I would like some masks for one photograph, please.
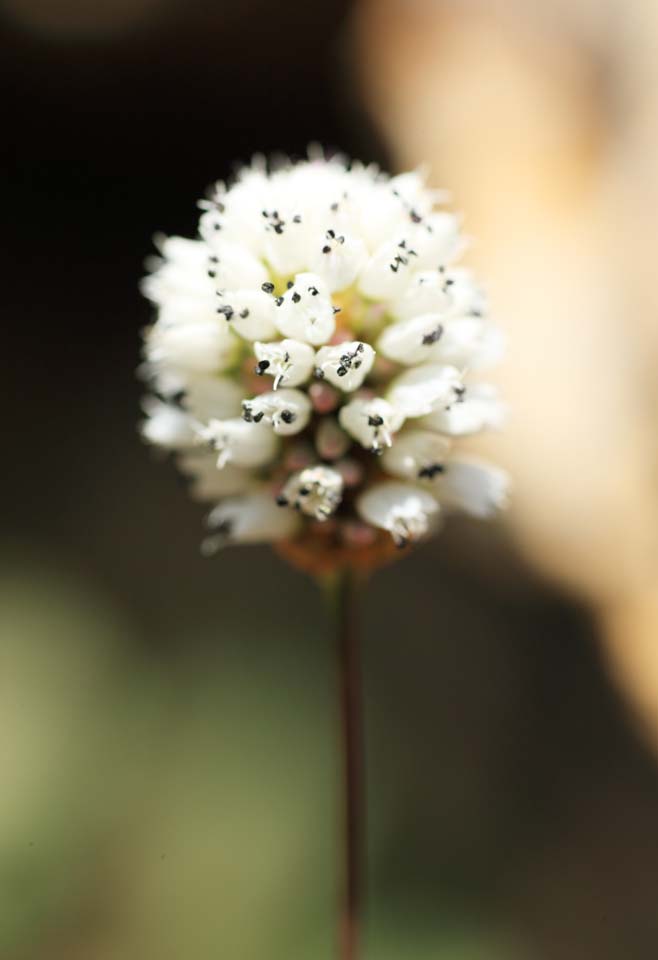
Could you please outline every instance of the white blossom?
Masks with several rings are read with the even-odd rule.
[[[276,327],[283,336],[306,342],[316,346],[326,343],[334,333],[335,327],[334,310],[326,282],[315,273],[305,272],[298,274],[284,294],[276,301],[278,308],[275,312]]]
[[[208,275],[209,250],[205,244],[199,241],[175,237],[167,238],[158,235],[155,240],[161,254],[159,258],[153,258],[150,264],[153,271],[143,279],[141,286],[142,292],[155,304],[161,307],[165,307],[181,299],[190,298],[201,302],[205,301],[211,306],[215,287]]]
[[[445,282],[446,278],[445,271],[436,269],[428,271],[419,271],[413,274],[402,296],[393,303],[391,309],[392,314],[400,320],[411,320],[418,316],[437,313],[444,314],[451,309],[451,300]]]
[[[405,479],[431,479],[445,471],[445,464],[450,448],[450,443],[446,438],[428,430],[406,428],[401,431],[393,445],[382,454],[382,468],[391,475]]]
[[[353,283],[367,259],[368,255],[365,243],[357,236],[341,232],[340,227],[336,229],[329,227],[322,237],[316,240],[310,260],[310,265],[315,274],[322,278],[330,292],[334,292],[346,289]]]
[[[174,450],[192,445],[196,439],[194,427],[189,414],[174,404],[161,401],[153,396],[147,396],[143,402],[143,406],[147,417],[141,425],[141,431],[144,438],[150,443],[169,449]]]
[[[465,389],[459,371],[453,367],[428,364],[412,368],[393,380],[387,398],[403,417],[418,417],[426,415],[437,409],[444,409],[459,400]]]
[[[305,428],[309,420],[311,412],[311,403],[307,395],[300,390],[283,388],[276,391],[271,391],[242,402],[243,419],[248,422],[258,423],[262,422],[270,424],[276,434],[284,436],[299,433]]]
[[[429,481],[433,493],[446,509],[461,510],[481,518],[489,517],[506,505],[508,493],[508,478],[503,470],[472,458],[455,458],[447,463],[443,472]]]
[[[271,188],[265,165],[260,158],[255,158],[255,162],[250,166],[241,169],[234,184],[227,190],[226,185],[220,182],[216,185],[209,201],[202,201],[200,205],[205,212],[200,216],[199,233],[211,249],[225,241],[240,244],[257,256],[262,256],[265,234],[259,220],[263,207],[267,203]]]
[[[182,405],[198,423],[205,423],[212,419],[226,419],[239,416],[241,412],[241,401],[243,394],[241,387],[232,379],[226,376],[196,375],[188,377],[180,382],[178,389],[182,394]]]
[[[378,542],[374,528],[388,531],[400,546],[436,530],[440,513],[461,510],[485,517],[506,502],[506,480],[502,471],[461,455],[458,438],[501,425],[505,409],[494,388],[473,379],[473,372],[500,359],[503,335],[489,320],[485,296],[469,270],[456,263],[465,246],[458,217],[440,207],[442,195],[428,188],[421,170],[389,177],[374,166],[325,156],[316,148],[305,162],[270,165],[258,156],[229,183],[217,183],[202,202],[198,238],[156,237],[159,256],[152,259],[142,287],[156,314],[144,334],[144,360],[138,371],[149,386],[140,429],[145,441],[172,452],[194,498],[214,505],[203,550],[209,554],[225,544],[318,536],[317,521],[332,521],[323,527],[326,543]]]
[[[357,500],[357,509],[359,514],[365,521],[390,533],[398,547],[402,547],[425,536],[436,519],[439,508],[437,501],[429,493],[410,484],[389,481],[377,485],[365,491]]]
[[[445,328],[445,322],[441,315],[429,313],[410,318],[391,325],[385,328],[378,341],[377,348],[388,358],[402,364],[409,365],[431,361],[434,347],[444,334]]]
[[[207,525],[214,533],[203,542],[204,553],[211,554],[227,544],[271,542],[291,538],[299,527],[299,519],[294,513],[279,510],[268,490],[264,489],[243,495],[226,498],[213,509],[207,519]]]
[[[504,348],[504,344],[501,332],[491,324],[478,317],[466,316],[447,319],[443,326],[442,334],[432,349],[430,360],[463,368],[479,369],[492,366],[500,360]]]
[[[226,325],[213,313],[211,312],[196,319],[178,323],[156,323],[147,334],[145,348],[147,361],[155,367],[163,367],[200,373],[217,373],[226,369],[234,362],[238,347],[238,342]]]
[[[326,346],[318,350],[315,359],[315,375],[321,379],[325,379],[334,386],[346,392],[354,391],[360,387],[369,373],[373,365],[376,353],[370,345],[361,341],[349,341],[331,346]]]
[[[243,288],[257,288],[268,279],[268,272],[264,264],[245,247],[240,244],[222,241],[213,248],[208,257],[207,273],[218,291],[231,291]]]
[[[224,292],[218,300],[216,311],[224,317],[231,329],[246,341],[263,341],[275,339],[279,336],[275,320],[275,306],[272,298],[262,290],[241,289],[236,291]]]
[[[487,384],[476,383],[466,387],[464,394],[447,408],[439,408],[417,421],[418,425],[442,433],[454,436],[463,436],[477,433],[486,429],[497,429],[502,426],[505,415],[505,408],[500,399],[496,388]]]
[[[343,483],[342,476],[334,469],[320,465],[309,467],[291,475],[284,486],[277,500],[278,506],[290,506],[319,521],[325,521],[338,507],[342,499]]]
[[[339,415],[339,422],[346,431],[365,448],[375,453],[380,453],[387,447],[392,445],[394,433],[403,425],[404,417],[393,405],[383,398],[372,398],[356,397],[341,408]]]
[[[273,387],[275,391],[281,384],[291,387],[299,386],[310,378],[314,366],[315,352],[308,344],[292,339],[287,339],[271,343],[255,342],[254,347],[254,353],[257,360],[256,373],[261,376],[265,375],[274,377]]]
[[[410,278],[417,267],[418,253],[409,243],[405,236],[399,239],[387,240],[380,245],[366,263],[359,277],[359,289],[366,297],[375,300],[396,298],[402,294],[409,282]]]
[[[218,452],[217,467],[221,470],[229,463],[242,467],[259,467],[272,460],[276,452],[276,439],[274,434],[267,426],[246,422],[242,419],[236,418],[225,420],[211,419],[206,426],[199,430],[199,438],[208,443]]]
[[[212,451],[197,449],[181,454],[177,459],[177,465],[182,474],[189,478],[190,482],[189,490],[192,497],[201,501],[216,502],[225,497],[248,492],[256,482],[250,469],[227,465],[220,470],[217,467],[217,457]]]

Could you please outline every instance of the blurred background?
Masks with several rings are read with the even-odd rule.
[[[658,953],[658,324],[654,258],[658,217],[658,7],[649,0],[471,0],[344,0],[326,3],[186,0],[2,0],[0,64],[3,86],[4,337],[0,355],[5,443],[0,560],[0,956],[4,960],[327,960],[334,955],[337,808],[333,653],[316,586],[264,548],[236,549],[205,561],[199,555],[202,511],[188,500],[175,472],[137,439],[140,388],[134,377],[140,332],[150,315],[136,288],[155,230],[192,235],[204,189],[256,151],[302,154],[313,139],[394,170],[426,164],[433,182],[448,188],[474,241],[468,258],[485,282],[510,346],[498,378],[512,409],[509,428],[481,445],[514,476],[513,508],[498,525],[454,519],[440,538],[373,577],[363,611],[369,794],[368,960],[654,960]]]

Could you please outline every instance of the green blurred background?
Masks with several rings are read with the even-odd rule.
[[[16,1],[3,4],[2,74],[6,103],[4,340],[1,358],[5,449],[0,555],[0,959],[11,960],[327,960],[334,955],[338,817],[335,682],[332,643],[316,586],[264,548],[236,549],[206,561],[199,556],[202,510],[189,501],[172,467],[139,443],[139,388],[134,378],[141,329],[150,314],[135,290],[154,230],[191,234],[204,187],[256,150],[302,153],[310,139],[386,164],[387,150],[375,134],[354,79],[347,30],[353,4],[187,3],[145,0],[138,4]],[[633,714],[613,683],[592,615],[579,600],[539,580],[520,557],[505,526],[452,520],[441,537],[374,576],[362,603],[368,770],[368,959],[381,960],[653,960],[658,954],[658,770]]]

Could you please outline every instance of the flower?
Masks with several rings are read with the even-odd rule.
[[[261,158],[244,168],[230,186],[219,183],[203,203],[197,239],[156,238],[160,253],[141,287],[156,309],[156,318],[144,335],[144,361],[139,371],[149,385],[142,431],[144,439],[173,453],[194,497],[212,504],[203,552],[210,553],[227,543],[266,541],[293,544],[296,551],[314,543],[344,562],[388,538],[398,547],[420,539],[436,529],[441,516],[455,508],[483,518],[505,503],[507,483],[504,473],[459,452],[459,438],[501,425],[505,410],[493,386],[471,380],[471,373],[498,361],[503,348],[499,330],[488,320],[486,299],[469,271],[455,264],[464,248],[458,217],[437,208],[437,196],[416,172],[390,177],[371,167],[315,153],[308,160],[269,168]]]

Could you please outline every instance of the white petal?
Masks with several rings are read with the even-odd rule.
[[[278,336],[275,320],[275,307],[273,299],[261,289],[255,290],[242,290],[226,291],[223,296],[218,299],[217,310],[225,319],[233,330],[244,339],[251,341],[259,340],[264,341],[271,340]]]
[[[366,449],[379,454],[387,447],[391,447],[393,434],[399,430],[405,417],[388,402],[381,398],[368,399],[360,397],[356,397],[340,409],[339,416],[339,421],[342,427]]]
[[[360,341],[350,341],[331,346],[322,347],[317,353],[315,359],[315,375],[346,392],[350,392],[360,387],[371,369],[375,358],[375,352],[370,345]]]
[[[161,238],[156,239],[163,258],[155,258],[152,262],[152,272],[142,280],[141,287],[143,293],[156,304],[161,305],[176,297],[206,298],[211,304],[214,290],[214,284],[207,274],[210,251],[204,242],[175,237]]]
[[[376,182],[367,173],[363,177],[351,176],[346,193],[348,197],[341,199],[340,204],[361,235],[370,251],[375,251],[382,241],[382,237],[396,235],[405,229],[410,222],[409,203],[392,182],[386,179]]]
[[[145,360],[138,368],[137,373],[140,378],[147,382],[152,390],[159,395],[166,398],[174,397],[183,391],[186,383],[190,376],[197,376],[188,371],[184,373],[179,370],[174,370],[163,367]]]
[[[212,419],[222,420],[240,416],[242,393],[240,386],[234,381],[226,377],[216,376],[197,375],[188,378],[180,387],[184,392],[182,404],[197,421],[206,422]]]
[[[439,212],[420,219],[416,211],[411,209],[407,223],[392,236],[377,247],[361,272],[358,284],[361,291],[365,296],[375,299],[400,299],[417,272],[438,267],[452,260],[460,251],[462,246],[457,219],[451,214]]]
[[[385,241],[380,245],[366,263],[358,278],[358,288],[363,295],[372,299],[395,299],[402,295],[409,282],[411,276],[418,267],[418,259],[416,251],[409,245],[406,238]]]
[[[444,437],[430,431],[406,428],[398,434],[392,447],[383,452],[382,467],[384,471],[400,478],[413,480],[433,477],[443,472],[446,459],[450,449],[450,442]]]
[[[378,350],[391,360],[407,365],[425,362],[432,359],[433,348],[442,337],[444,333],[444,325],[441,315],[434,313],[403,320],[384,329],[377,344]]]
[[[215,531],[203,544],[204,553],[211,554],[226,544],[270,542],[293,537],[299,526],[299,517],[290,511],[284,511],[279,508],[268,489],[226,499],[213,509],[208,518],[208,526]]]
[[[342,499],[343,480],[340,474],[332,468],[320,464],[302,470],[292,475],[285,484],[277,501],[280,506],[291,506],[303,513],[323,522],[336,510]]]
[[[488,306],[486,296],[476,281],[471,271],[465,268],[452,267],[442,274],[445,278],[445,286],[450,302],[450,308],[454,314],[481,316],[488,312]]]
[[[449,319],[443,324],[443,332],[431,351],[431,359],[435,362],[451,364],[455,366],[481,369],[499,362],[504,352],[504,339],[501,331],[491,323],[479,317],[466,316]]]
[[[431,211],[436,195],[435,191],[429,190],[425,183],[425,174],[421,169],[400,173],[391,178],[388,184],[389,189],[404,203],[408,211],[413,210],[420,216],[424,217]]]
[[[167,366],[173,369],[202,373],[212,373],[224,370],[234,362],[239,343],[222,319],[211,314],[198,321],[163,325],[157,322],[146,334],[145,354],[148,362],[156,366]]]
[[[248,422],[262,422],[269,423],[273,428],[275,433],[282,436],[296,434],[305,428],[309,420],[311,412],[311,403],[307,395],[298,390],[282,388],[276,391],[271,391],[242,402],[243,418]]]
[[[274,272],[280,276],[287,276],[304,269],[309,259],[309,227],[305,218],[293,213],[281,213],[278,208],[281,204],[266,209],[267,217],[265,221],[267,231],[264,246],[264,255]]]
[[[285,336],[312,344],[317,346],[326,343],[335,331],[335,320],[333,307],[327,286],[324,280],[315,273],[301,273],[296,276],[293,284],[279,300],[274,319],[278,330]]]
[[[331,198],[336,188],[336,171],[329,171],[326,165],[301,164],[275,173],[272,178],[270,197],[260,212],[265,231],[264,253],[274,272],[280,276],[288,276],[307,269],[310,264],[310,256],[318,237],[327,229]],[[338,178],[344,175],[344,169]]]
[[[268,205],[272,189],[270,180],[263,168],[246,168],[240,171],[237,181],[227,192],[221,183],[211,202],[203,205],[208,208],[201,218],[199,228],[201,234],[211,248],[227,241],[244,245],[257,256],[261,256],[266,237],[261,210]]]
[[[424,365],[410,369],[393,380],[387,398],[394,407],[401,412],[404,417],[418,417],[426,415],[436,409],[448,407],[463,393],[464,389],[459,372],[452,366]]]
[[[339,291],[351,286],[368,257],[367,247],[359,237],[343,233],[338,229],[329,228],[323,236],[314,241],[310,258],[311,269],[322,278],[330,292]]]
[[[470,435],[485,429],[497,429],[501,427],[505,416],[505,406],[500,400],[496,388],[486,384],[473,384],[467,386],[465,394],[447,408],[439,408],[418,421],[418,425],[446,434],[456,436]]]
[[[434,498],[426,491],[409,484],[390,481],[379,484],[366,490],[358,499],[356,505],[357,512],[365,521],[390,533],[398,546],[403,547],[410,541],[418,540],[429,532],[431,525],[436,521],[439,508]]]
[[[501,469],[473,459],[450,460],[447,464],[444,473],[436,476],[431,482],[431,489],[441,504],[447,508],[459,509],[481,518],[487,518],[506,505],[509,483],[507,474]]]
[[[292,387],[300,385],[309,379],[314,367],[315,352],[312,347],[305,343],[292,339],[285,340],[269,343],[256,342],[253,347],[258,363],[255,371],[260,375],[273,376],[275,390],[281,385]]]
[[[459,230],[459,219],[452,214],[442,211],[427,214],[417,226],[415,231],[410,237],[410,242],[417,253],[417,269],[423,269],[437,267],[451,262],[463,251],[464,243]]]
[[[210,443],[219,454],[216,465],[221,469],[228,463],[241,467],[258,467],[272,461],[277,449],[277,438],[268,426],[245,422],[243,419],[236,418],[225,420],[210,420],[207,426],[198,430],[199,437]]]
[[[247,492],[256,481],[253,475],[249,470],[229,465],[220,470],[217,466],[217,456],[213,453],[207,451],[197,450],[180,455],[177,459],[177,464],[181,472],[190,479],[189,493],[195,499],[201,501],[212,501],[216,502],[224,497]]]
[[[163,402],[152,396],[147,396],[143,402],[143,407],[148,416],[141,424],[141,433],[147,442],[169,449],[174,449],[191,445],[195,442],[195,434],[189,414],[175,405]]]
[[[215,247],[209,259],[208,274],[213,281],[216,289],[221,291],[252,287],[257,288],[268,280],[269,274],[263,263],[244,246],[236,243],[222,242]]]
[[[408,286],[401,297],[391,306],[391,313],[400,319],[406,319],[426,313],[440,313],[449,316],[483,316],[487,310],[486,299],[474,280],[470,271],[460,268],[439,266],[438,268],[427,270],[420,270],[412,275]]]
[[[444,313],[451,307],[451,301],[445,285],[445,274],[436,269],[431,271],[419,271],[414,273],[402,297],[393,304],[391,312],[401,320],[409,319],[423,314]]]

